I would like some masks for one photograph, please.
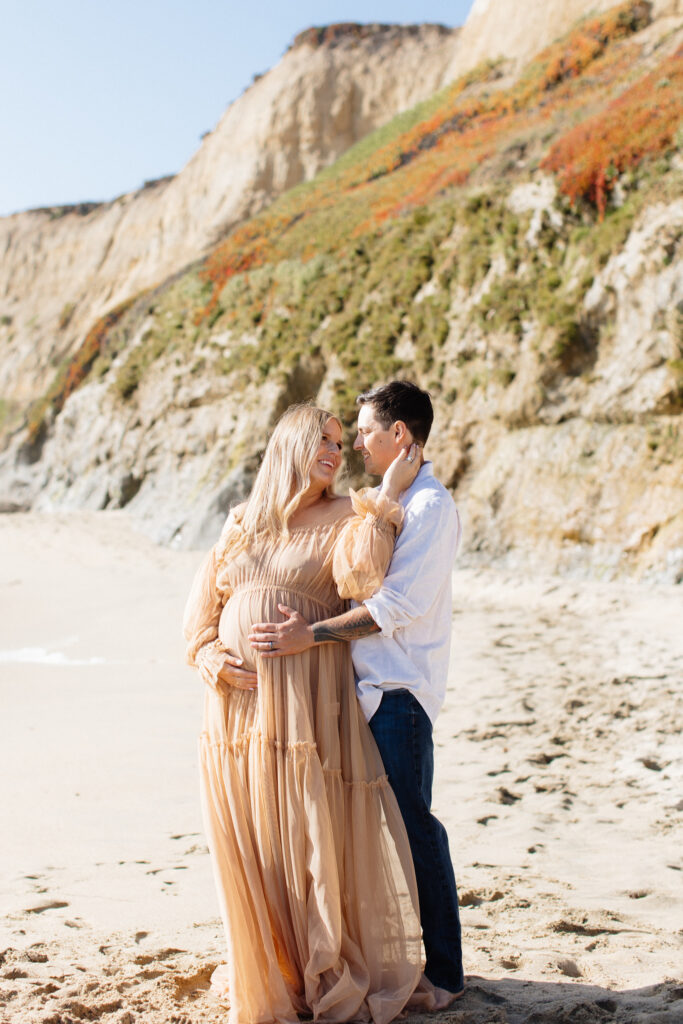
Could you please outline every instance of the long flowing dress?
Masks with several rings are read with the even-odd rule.
[[[347,598],[363,599],[378,589],[389,562],[402,513],[399,505],[363,491],[349,501],[331,500],[320,524],[290,529],[288,536],[272,540],[263,534],[234,556],[224,548],[240,528],[240,512],[230,514],[223,533],[196,576],[184,616],[189,658],[205,681],[204,724],[199,746],[203,814],[227,942],[227,964],[214,971],[211,988],[230,1003],[229,1024],[265,1024],[297,1021],[300,1013],[325,1022],[364,1021],[386,1024],[402,1010],[420,980],[422,961],[417,891],[407,835],[375,743],[357,703],[349,646],[342,643],[324,644],[292,656],[265,660],[249,646],[247,635],[255,622],[281,620],[278,603],[296,609],[310,622],[342,613]],[[259,674],[257,690],[218,689],[216,681],[226,650],[238,655]]]

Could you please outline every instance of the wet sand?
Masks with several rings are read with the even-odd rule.
[[[467,993],[441,1020],[460,1024],[683,1020],[681,925],[683,919],[682,788],[683,593],[680,588],[516,577],[508,572],[461,568],[454,576],[453,652],[447,704],[438,722],[435,809],[448,828],[462,905]],[[199,554],[158,549],[134,530],[124,513],[0,516],[0,694],[0,756],[3,839],[0,849],[0,1024],[69,1024],[85,1020],[117,1024],[193,1024],[227,1020],[227,1013],[208,996],[208,979],[224,948],[199,810],[195,756],[201,701],[200,683],[184,662],[178,622]]]

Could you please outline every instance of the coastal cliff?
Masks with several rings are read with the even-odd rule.
[[[249,200],[213,246],[207,232],[189,259],[153,287],[132,275],[125,287],[106,286],[87,326],[72,333],[61,362],[39,320],[33,326],[37,341],[7,313],[2,368],[7,387],[22,381],[8,402],[0,467],[5,509],[125,508],[159,541],[180,546],[206,545],[215,537],[228,506],[247,492],[272,422],[290,402],[310,398],[353,421],[355,392],[387,376],[408,375],[433,392],[438,419],[429,450],[439,474],[455,494],[465,521],[464,561],[502,563],[516,570],[549,569],[680,582],[683,577],[683,262],[681,21],[669,13],[657,18],[653,4],[633,2],[585,19],[514,71],[491,58],[362,139],[318,173],[313,158],[294,189],[285,174],[275,201]],[[350,44],[315,30],[286,55],[335,53]],[[461,44],[446,32],[434,30],[445,69]],[[32,269],[26,256],[22,280],[14,278],[5,295],[27,295]],[[71,331],[71,310],[51,312]],[[113,215],[98,210],[68,213],[69,218]],[[470,20],[494,8],[477,2]],[[165,196],[176,180],[155,186]],[[360,471],[349,452],[352,480]]]

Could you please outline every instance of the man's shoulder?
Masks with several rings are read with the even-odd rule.
[[[431,473],[423,479],[418,478],[417,485],[412,490],[405,505],[406,515],[417,515],[427,512],[434,514],[458,516],[453,497],[444,485]]]
[[[459,515],[452,496],[442,483],[430,474],[426,479],[419,481],[420,485],[409,495],[404,507],[405,515],[403,529],[397,541],[397,549],[408,543],[410,538],[420,538],[420,542],[429,545],[437,542],[444,543],[448,537],[457,551],[460,539],[461,529]]]

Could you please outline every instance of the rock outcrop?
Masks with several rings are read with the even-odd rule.
[[[539,51],[566,33],[579,19],[592,13],[606,10],[614,6],[613,0],[524,0],[518,4],[511,0],[474,0],[470,13],[454,48],[453,60],[446,77],[454,78],[484,61],[504,59],[519,68]],[[683,13],[683,0],[647,0],[656,25],[654,35],[658,36],[677,26]]]
[[[460,483],[459,493],[468,525],[468,550],[519,569],[553,569],[608,576],[624,570],[670,582],[683,582],[683,437],[680,430],[683,395],[683,199],[648,207],[595,278],[576,313],[586,332],[581,344],[581,363],[565,374],[539,356],[543,345],[536,328],[530,324],[514,357],[515,379],[503,388],[495,370],[511,353],[505,334],[477,338],[462,306],[453,318],[446,356],[452,367],[466,347],[479,345],[489,366],[489,382],[475,399],[463,402],[448,427],[441,457],[446,466],[448,449],[460,452],[466,439],[468,467]],[[502,268],[492,268],[485,288],[492,289]],[[554,231],[546,219],[546,232]]]

